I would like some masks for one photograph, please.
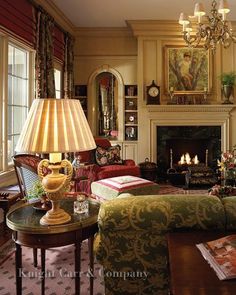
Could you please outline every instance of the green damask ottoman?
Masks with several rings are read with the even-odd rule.
[[[159,186],[155,183],[151,181],[137,177],[133,176],[120,176],[118,177],[108,178],[93,182],[91,186],[92,195],[96,197],[96,199],[102,201],[114,199],[123,193],[129,193],[133,195],[149,195],[158,194]]]

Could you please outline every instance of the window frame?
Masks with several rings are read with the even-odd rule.
[[[35,96],[35,50],[24,44],[25,43],[20,42],[14,38],[0,32],[0,89],[2,89],[0,92],[0,105],[2,110],[0,113],[0,140],[1,144],[0,155],[0,181],[4,181],[6,174],[13,171],[13,163],[8,164],[8,157],[7,155],[8,145],[7,141],[8,137],[8,48],[9,44],[22,50],[28,51],[28,74],[29,78],[28,87],[28,99],[27,104],[29,109]]]

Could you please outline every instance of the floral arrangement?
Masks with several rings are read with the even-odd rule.
[[[236,187],[228,186],[215,185],[210,189],[209,190],[209,195],[214,195],[220,198],[223,198],[229,196],[236,196]]]
[[[222,153],[221,157],[221,161],[218,160],[219,171],[223,172],[225,180],[228,179],[236,179],[236,146],[234,146],[232,151],[229,151]]]
[[[236,146],[234,146],[232,150],[232,151],[223,152],[221,155],[221,162],[220,160],[216,161],[218,162],[219,171],[221,171],[222,175],[223,185],[216,184],[210,189],[209,190],[209,195],[214,195],[219,197],[222,198],[229,196],[236,196]]]

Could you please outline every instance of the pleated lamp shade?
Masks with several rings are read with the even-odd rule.
[[[49,98],[45,99],[35,99],[32,104],[15,149],[16,152],[41,153],[61,153],[83,151],[94,149],[96,146],[94,139],[79,100],[71,99],[56,99]]]

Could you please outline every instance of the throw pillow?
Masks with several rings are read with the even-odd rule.
[[[123,164],[123,161],[120,156],[120,151],[121,149],[119,145],[115,145],[117,146],[112,146],[106,149],[98,146],[95,153],[95,156],[97,164],[101,166],[117,164]]]

